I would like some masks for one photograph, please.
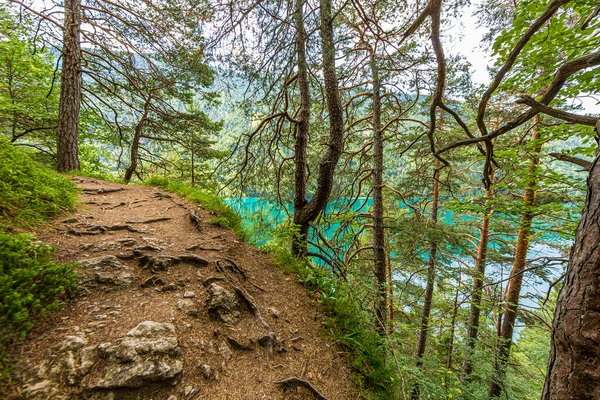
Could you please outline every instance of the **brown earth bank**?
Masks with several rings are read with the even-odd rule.
[[[315,296],[300,286],[295,276],[285,274],[273,265],[270,256],[242,242],[232,231],[206,223],[215,216],[177,196],[153,187],[116,184],[89,178],[72,178],[82,190],[81,203],[76,213],[51,224],[37,235],[40,240],[57,247],[57,261],[77,263],[79,295],[66,303],[62,311],[51,314],[12,353],[17,383],[5,397],[15,399],[161,399],[176,400],[217,399],[354,399],[360,397],[344,354],[321,333],[322,311]]]

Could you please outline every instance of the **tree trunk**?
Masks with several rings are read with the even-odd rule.
[[[564,284],[559,294],[553,324],[551,343],[551,350],[546,379],[542,396],[542,400],[593,399],[600,399],[600,365],[598,361],[600,357],[600,218],[600,151],[591,166],[587,182],[587,198],[571,252]],[[596,132],[600,137],[600,119],[596,125]]]
[[[477,251],[477,256],[475,262],[475,274],[473,280],[473,287],[467,332],[465,341],[466,345],[462,368],[461,379],[461,383],[465,384],[470,382],[471,375],[473,368],[472,359],[473,353],[477,338],[481,308],[481,303],[482,291],[486,265],[489,240],[489,229],[491,216],[493,212],[493,207],[491,203],[493,192],[491,184],[485,194],[486,207],[485,206]],[[489,181],[494,183],[493,170]]]
[[[373,159],[372,180],[373,202],[373,241],[374,263],[374,273],[377,290],[374,308],[376,320],[375,325],[380,335],[385,336],[387,323],[387,287],[386,264],[385,237],[383,212],[383,141],[381,129],[381,105],[379,72],[374,51],[372,49],[371,62],[371,70],[373,82],[372,112],[373,138]]]
[[[295,210],[294,215],[295,223],[301,227],[301,238],[305,243],[296,245],[306,247],[306,236],[302,238],[304,228],[307,234],[309,223],[315,220],[325,208],[332,190],[335,170],[344,148],[344,127],[343,110],[340,98],[337,76],[335,66],[335,45],[333,33],[333,21],[331,0],[321,0],[320,14],[321,25],[320,29],[322,45],[322,61],[325,92],[329,117],[329,133],[328,146],[319,164],[319,173],[317,179],[317,188],[311,200],[299,210]]]
[[[299,122],[296,124],[295,131],[294,161],[295,167],[294,217],[293,222],[299,226],[300,231],[298,237],[292,242],[292,250],[294,255],[299,258],[306,257],[307,249],[308,232],[309,228],[308,221],[303,221],[301,217],[307,202],[307,145],[309,136],[310,122],[310,88],[308,76],[308,66],[306,58],[306,42],[307,38],[304,25],[303,8],[304,0],[296,0],[294,14],[294,21],[296,32],[296,37],[295,41],[297,58],[298,76],[298,84],[300,92],[300,107],[297,118]]]
[[[453,358],[454,342],[454,338],[456,326],[456,321],[459,307],[458,306],[458,300],[459,290],[457,286],[454,298],[450,329],[448,346],[446,367],[449,371],[453,369]]]
[[[135,128],[134,135],[132,142],[130,156],[130,165],[127,169],[125,173],[124,180],[129,183],[137,167],[138,163],[138,158],[139,144],[141,137],[144,125],[146,124],[149,110],[150,99],[147,99],[144,108],[144,112],[141,118]]]
[[[423,358],[425,351],[429,328],[429,320],[433,296],[435,280],[435,274],[437,247],[435,240],[432,240],[430,244],[428,268],[427,273],[427,279],[423,309],[416,355],[417,359],[416,367],[420,368],[423,364]],[[436,160],[436,168],[433,176],[434,180],[433,187],[432,212],[432,221],[434,225],[437,224],[438,218],[439,196],[439,181],[440,171],[439,160]],[[411,399],[418,400],[420,396],[420,389],[418,384],[415,384],[412,389]]]
[[[393,297],[394,293],[393,288],[392,274],[391,263],[391,256],[388,252],[387,256],[386,263],[387,285],[388,284],[387,302],[388,312],[387,318],[388,316],[388,334],[390,337],[393,333],[394,308],[393,305]]]
[[[63,34],[64,38],[62,54],[61,88],[59,105],[58,124],[56,132],[57,138],[57,171],[75,171],[80,169],[78,151],[78,132],[82,82],[80,34],[80,25],[81,21],[80,0],[65,0]]]
[[[541,143],[534,146],[532,157],[530,161],[528,175],[528,185],[524,192],[524,211],[521,217],[514,262],[508,284],[505,310],[499,339],[496,350],[495,367],[496,373],[491,380],[488,395],[492,399],[501,396],[510,351],[519,302],[524,272],[526,265],[526,258],[529,247],[529,238],[534,214],[532,209],[535,205],[536,189],[538,182],[538,167],[540,162],[539,155],[541,151]],[[531,141],[536,141],[540,139],[539,126],[539,116],[535,116]]]

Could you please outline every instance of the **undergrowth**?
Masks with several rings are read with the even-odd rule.
[[[32,159],[23,149],[14,146],[4,139],[0,138],[0,227],[29,227],[34,226],[59,213],[68,211],[73,209],[76,202],[77,194],[76,187],[69,179],[64,177]]]
[[[247,240],[247,235],[242,226],[242,219],[227,205],[223,201],[220,197],[207,191],[195,188],[187,184],[170,180],[167,178],[155,176],[145,181],[144,185],[156,186],[184,197],[188,200],[199,204],[206,210],[214,214],[216,216],[209,220],[209,223],[233,230],[243,240]]]
[[[389,344],[377,333],[372,322],[372,312],[365,308],[362,300],[344,280],[334,275],[329,269],[313,265],[307,260],[300,260],[291,255],[290,246],[294,230],[284,228],[277,234],[275,239],[262,247],[273,256],[275,264],[287,273],[293,273],[299,276],[299,282],[309,289],[320,294],[320,301],[325,308],[326,316],[323,327],[338,345],[349,353],[352,365],[357,374],[355,380],[362,392],[363,397],[373,399],[394,399],[399,397],[400,373],[394,363]]]
[[[77,192],[75,185],[68,179],[32,159],[27,152],[10,144],[5,139],[0,139],[0,381],[8,379],[10,370],[8,360],[8,353],[11,346],[26,336],[43,314],[59,306],[59,295],[64,295],[73,290],[75,283],[73,265],[56,263],[53,260],[54,248],[35,240],[32,236],[20,233],[12,234],[7,231],[40,225],[46,220],[60,213],[72,210],[76,204]]]

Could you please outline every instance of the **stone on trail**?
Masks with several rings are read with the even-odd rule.
[[[211,283],[207,288],[207,306],[209,315],[214,319],[230,324],[235,324],[241,319],[240,302],[236,294],[215,283]]]
[[[100,375],[85,384],[88,389],[138,388],[150,382],[170,381],[179,376],[183,370],[183,363],[179,358],[179,343],[175,333],[175,329],[172,324],[149,321],[144,321],[131,330],[123,337],[114,342],[104,343],[98,346],[98,353],[104,361],[99,369]]]
[[[131,285],[133,279],[131,274],[123,271],[124,267],[115,256],[109,255],[98,257],[79,261],[79,266],[76,270],[77,282],[78,287],[83,294],[89,294],[93,289],[102,288],[108,290],[120,287],[125,287]]]

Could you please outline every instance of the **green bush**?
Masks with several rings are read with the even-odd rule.
[[[34,322],[47,311],[57,308],[59,304],[58,294],[68,293],[73,291],[76,283],[72,265],[55,263],[52,259],[55,249],[38,241],[34,241],[31,236],[24,234],[13,235],[5,233],[0,233],[0,362],[4,376],[6,365],[6,358],[7,350],[10,344],[25,337],[28,332],[33,328]]]
[[[187,184],[170,180],[168,178],[158,177],[155,176],[144,182],[146,185],[159,187],[184,197],[188,200],[197,203],[216,216],[207,222],[230,229],[236,232],[242,240],[246,240],[247,236],[242,226],[242,220],[228,205],[224,204],[220,197],[212,193],[195,188]]]
[[[29,226],[37,224],[59,213],[73,209],[76,201],[76,187],[71,181],[52,170],[33,160],[25,151],[10,144],[4,139],[0,138],[0,225],[21,226]]]

